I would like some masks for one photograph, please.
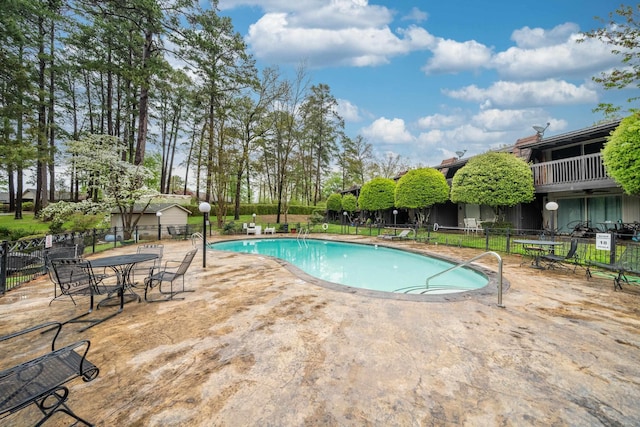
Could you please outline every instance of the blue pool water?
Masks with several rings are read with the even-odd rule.
[[[287,261],[310,275],[326,281],[353,287],[388,292],[393,292],[405,287],[420,286],[424,288],[411,293],[416,293],[424,290],[426,278],[455,265],[444,260],[377,245],[369,245],[310,239],[303,241],[285,238],[272,238],[225,241],[208,245],[211,249],[273,256]],[[431,280],[429,286],[431,293],[452,293],[482,288],[488,284],[488,277],[470,268],[459,268]]]

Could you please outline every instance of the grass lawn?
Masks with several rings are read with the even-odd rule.
[[[19,220],[14,219],[14,214],[0,215],[0,228],[10,229],[8,230],[19,229],[27,230],[35,234],[41,234],[46,232],[50,229],[48,223],[43,222],[35,218],[32,212],[23,212],[23,218]]]

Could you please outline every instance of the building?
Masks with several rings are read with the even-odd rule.
[[[176,203],[152,203],[147,206],[142,204],[136,204],[134,207],[134,214],[139,216],[137,224],[141,235],[156,233],[158,225],[161,225],[162,236],[168,235],[167,226],[186,226],[188,221],[188,217],[191,213],[188,209]],[[119,210],[115,209],[111,213],[111,227],[123,228],[123,220]]]
[[[623,223],[632,223],[640,220],[640,198],[623,194],[621,187],[606,174],[601,153],[607,138],[618,125],[621,120],[612,120],[579,130],[546,138],[539,134],[518,140],[508,151],[530,163],[534,178],[535,200],[528,204],[523,204],[507,209],[506,220],[512,223],[516,228],[527,229],[538,229],[549,227],[553,215],[554,225],[561,232],[570,232],[577,222],[588,222],[592,228],[604,230],[614,224]],[[457,209],[458,215],[452,218],[451,206],[438,206],[432,222],[453,226],[462,226],[464,218],[472,217],[487,221],[493,220],[493,212],[488,206],[460,205]],[[450,182],[457,171],[465,165],[468,159],[458,159],[454,158],[445,160],[437,167]],[[554,212],[547,211],[544,206],[551,201],[558,203],[558,209]]]

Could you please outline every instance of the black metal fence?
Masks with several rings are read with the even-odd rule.
[[[124,238],[125,234],[123,228],[116,227],[60,234],[43,237],[13,241],[1,241],[0,246],[0,295],[16,287],[46,273],[45,254],[51,248],[78,245],[79,253],[90,254],[125,245],[161,239],[187,239],[193,232],[202,232],[202,226],[188,225],[168,225],[164,224],[160,229],[156,226],[140,226],[135,228],[129,240]],[[177,232],[173,234],[169,233],[170,227]]]
[[[625,247],[629,245],[638,244],[638,237],[634,234],[614,232],[604,233],[610,236],[610,250],[597,249],[596,240],[596,233],[564,234],[555,234],[548,231],[528,229],[496,229],[486,228],[479,230],[468,230],[457,227],[442,227],[430,225],[426,227],[407,225],[374,224],[369,225],[341,225],[341,234],[356,234],[370,236],[389,235],[398,234],[405,229],[413,230],[406,238],[427,244],[474,248],[485,251],[493,251],[510,254],[526,255],[523,245],[516,241],[523,240],[551,240],[563,242],[563,244],[555,247],[554,252],[559,255],[566,255],[569,249],[571,240],[575,238],[578,242],[578,258],[583,265],[587,265],[591,261],[606,263],[615,263]]]
[[[577,239],[579,259],[584,264],[594,261],[614,264],[626,245],[636,244],[636,236],[610,232],[611,250],[602,250],[597,248],[595,235],[584,235],[579,237],[568,235],[551,235],[540,230],[523,230],[495,229],[469,230],[453,227],[424,227],[383,224],[362,225],[356,224],[341,224],[340,234],[355,234],[375,237],[384,234],[398,234],[407,229],[412,230],[406,238],[432,245],[446,245],[512,254],[525,254],[523,246],[515,241],[527,239],[551,239],[565,243],[553,249],[561,256],[568,252],[571,239]],[[12,242],[4,241],[0,243],[0,295],[41,275],[46,274],[45,255],[48,249],[53,247],[79,245],[80,253],[89,254],[128,244],[165,239],[187,239],[192,233],[203,232],[203,225],[165,225],[160,229],[156,226],[144,226],[136,227],[132,234],[131,239],[125,240],[122,228],[95,229],[82,232],[60,234],[51,236]],[[306,224],[306,230],[315,233],[327,232],[321,224],[313,226]],[[303,231],[305,225],[297,224],[297,231]],[[293,232],[291,226],[283,232]]]

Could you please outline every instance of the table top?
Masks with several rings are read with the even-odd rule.
[[[108,267],[120,265],[131,264],[147,261],[158,258],[158,254],[148,253],[137,253],[135,254],[119,255],[103,257],[90,260],[92,267]]]
[[[560,245],[564,243],[564,242],[559,241],[537,240],[513,240],[514,244],[515,243],[530,245],[542,245],[540,246],[549,245],[547,246]]]

